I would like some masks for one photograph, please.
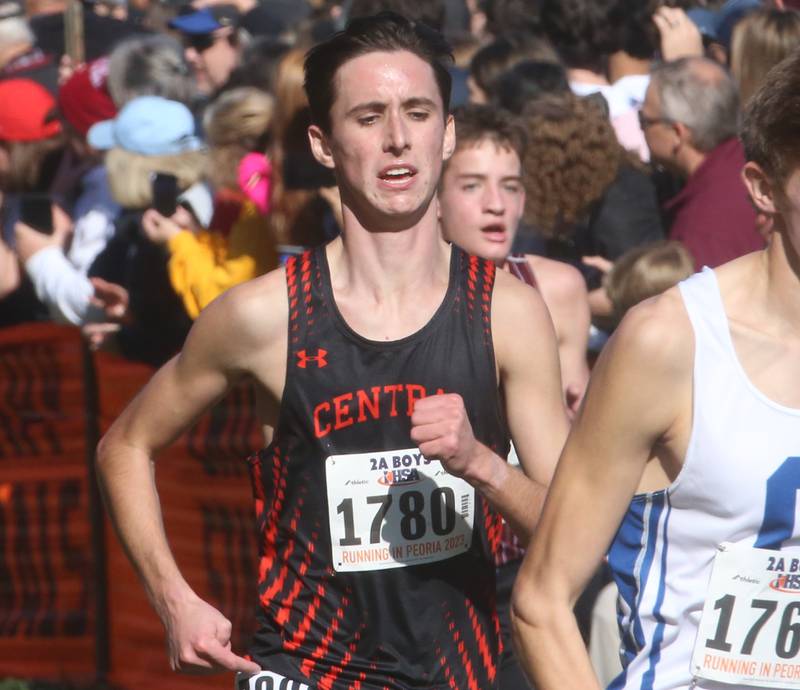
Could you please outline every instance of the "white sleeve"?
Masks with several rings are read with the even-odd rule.
[[[99,253],[103,251],[115,230],[114,219],[116,215],[103,207],[91,209],[80,217],[76,219],[71,242],[67,257],[71,264],[85,274]]]
[[[102,312],[89,303],[95,291],[89,279],[70,263],[59,246],[49,246],[35,253],[25,262],[25,269],[33,284],[37,295],[42,302],[46,304],[53,319],[59,322],[80,325],[88,321],[95,321]]]

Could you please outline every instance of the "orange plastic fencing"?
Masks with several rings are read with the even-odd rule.
[[[86,356],[77,331],[43,324],[0,331],[0,676],[82,679],[103,675],[126,690],[232,688],[232,676],[177,676],[169,669],[162,628],[107,519],[92,519],[93,480],[89,458],[96,440],[152,375],[153,369],[105,354]],[[194,590],[232,620],[234,650],[243,652],[253,631],[257,566],[252,499],[245,458],[259,446],[262,437],[254,412],[253,388],[246,385],[236,389],[156,460],[156,479],[171,547],[182,572]]]
[[[92,605],[94,593],[86,452],[85,398],[81,339],[75,331],[44,326],[2,331],[0,341],[0,672],[9,675],[25,675],[35,670],[39,676],[84,676],[94,673],[96,622]]]

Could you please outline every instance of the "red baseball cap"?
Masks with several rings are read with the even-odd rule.
[[[84,137],[93,124],[115,118],[117,109],[111,98],[107,89],[108,66],[109,62],[106,56],[77,69],[69,79],[60,87],[58,95],[58,104],[64,119]]]
[[[49,138],[61,132],[61,124],[55,115],[56,105],[54,98],[43,86],[29,79],[8,79],[0,82],[0,140],[12,142],[34,141]]]

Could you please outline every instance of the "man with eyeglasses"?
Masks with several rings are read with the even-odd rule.
[[[171,21],[169,27],[180,33],[185,47],[186,59],[194,69],[198,92],[202,94],[210,94],[225,84],[240,58],[242,47],[239,10],[234,5],[216,4],[178,16]]]
[[[739,99],[736,85],[722,67],[709,59],[694,57],[664,63],[653,70],[639,119],[653,161],[685,180],[684,188],[665,204],[669,237],[682,242],[692,254],[697,270],[704,266],[715,267],[749,252],[763,248],[764,243],[756,228],[756,216],[740,176],[745,161],[741,144],[736,136],[739,116]]]

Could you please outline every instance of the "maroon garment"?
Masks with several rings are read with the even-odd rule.
[[[703,162],[689,178],[681,192],[666,203],[665,208],[671,220],[669,238],[683,243],[692,254],[697,271],[704,266],[715,267],[750,252],[764,248],[764,242],[756,229],[756,214],[740,175],[745,162],[743,149],[738,139],[732,138],[725,141],[710,152]]]

